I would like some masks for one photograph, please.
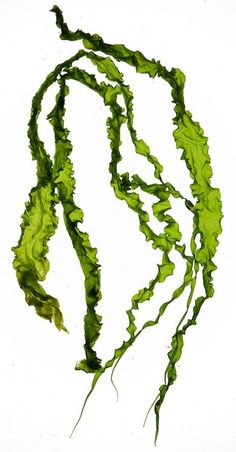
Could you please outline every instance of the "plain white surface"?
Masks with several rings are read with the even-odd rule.
[[[20,232],[20,219],[29,190],[36,183],[35,170],[28,147],[27,128],[32,97],[46,76],[57,64],[75,53],[82,44],[61,41],[53,14],[49,12],[51,1],[2,0],[0,8],[1,26],[1,108],[0,112],[1,136],[1,227],[0,282],[1,300],[0,449],[4,452],[20,450],[27,452],[74,452],[79,450],[105,452],[125,450],[153,452],[154,416],[150,416],[146,428],[142,429],[144,415],[162,381],[170,339],[184,305],[172,306],[158,329],[145,333],[124,358],[117,370],[116,381],[121,396],[118,404],[107,373],[100,381],[88,405],[80,426],[70,440],[68,436],[77,417],[91,380],[90,376],[73,371],[74,363],[83,357],[83,333],[84,297],[81,271],[62,222],[50,244],[49,258],[52,266],[44,286],[60,300],[69,334],[59,333],[54,326],[36,316],[34,310],[26,305],[13,271],[11,246],[17,243]],[[123,43],[128,47],[160,60],[166,67],[180,67],[187,77],[185,95],[187,107],[208,135],[214,177],[213,185],[221,188],[224,214],[223,232],[215,261],[218,267],[215,277],[215,296],[203,308],[197,326],[188,331],[175,385],[170,390],[162,408],[158,452],[232,452],[236,451],[235,326],[235,236],[234,189],[235,167],[235,64],[236,6],[234,0],[167,0],[82,2],[60,0],[59,4],[72,31],[79,26],[86,31],[100,34],[106,42]],[[155,275],[156,255],[139,232],[136,218],[129,209],[115,198],[109,184],[109,144],[106,137],[105,121],[107,114],[99,99],[85,88],[72,85],[67,119],[74,148],[73,158],[78,184],[76,195],[85,212],[85,225],[98,252],[102,267],[103,298],[100,308],[104,323],[103,332],[96,348],[106,359],[125,336],[127,321],[125,314],[131,295]],[[160,155],[168,179],[186,191],[183,163],[173,145],[171,119],[172,113],[168,88],[162,81],[154,82],[128,68],[125,75],[136,93],[136,129]],[[124,171],[132,167],[147,177],[149,169],[138,159],[130,160],[129,153],[123,163]],[[40,132],[50,149],[51,133],[41,116]],[[156,305],[152,304],[142,314],[148,319]],[[181,268],[175,280],[166,290],[171,292],[181,274]],[[56,92],[52,90],[45,104],[50,105]],[[187,235],[188,227],[186,218],[180,218]]]

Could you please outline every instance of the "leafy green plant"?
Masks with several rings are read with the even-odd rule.
[[[182,294],[186,294],[186,307],[173,334],[163,383],[149,411],[154,408],[156,419],[155,444],[158,436],[160,409],[169,388],[177,378],[176,365],[182,354],[185,333],[190,326],[195,325],[202,306],[214,293],[212,274],[216,267],[212,260],[215,254],[221,229],[221,202],[219,189],[211,187],[212,172],[206,137],[198,122],[194,121],[190,112],[185,108],[184,97],[185,75],[178,69],[168,70],[158,61],[148,59],[139,51],[134,52],[122,45],[106,44],[101,37],[78,30],[74,32],[70,31],[59,8],[55,6],[51,9],[56,15],[56,23],[61,32],[61,40],[82,40],[84,47],[73,56],[57,66],[46,78],[33,98],[28,133],[32,157],[37,163],[37,184],[30,192],[21,227],[22,231],[18,245],[13,248],[15,255],[14,266],[19,284],[25,294],[26,302],[35,308],[38,315],[55,323],[57,329],[66,331],[58,300],[44,290],[41,282],[45,280],[49,267],[47,256],[49,239],[55,234],[58,222],[56,211],[57,202],[62,204],[65,225],[83,271],[87,309],[84,319],[85,358],[78,362],[75,369],[94,374],[91,389],[85,400],[80,417],[73,430],[78,424],[88,399],[103,373],[109,368],[113,368],[112,375],[120,359],[145,329],[157,325],[169,306],[177,300]],[[125,202],[138,216],[140,230],[155,249],[161,250],[162,255],[155,277],[132,297],[131,306],[127,311],[128,323],[127,329],[128,337],[114,352],[113,356],[103,365],[94,348],[102,327],[101,317],[96,310],[101,297],[100,270],[96,248],[92,247],[88,233],[82,232],[80,225],[83,221],[83,211],[74,200],[75,180],[71,158],[72,144],[69,138],[69,132],[64,123],[66,97],[69,93],[69,80],[78,81],[99,95],[110,112],[107,122],[107,132],[111,150],[109,170],[111,177],[111,185],[117,198]],[[138,73],[147,74],[152,78],[160,77],[169,84],[175,111],[173,123],[176,127],[173,134],[177,149],[182,149],[181,158],[185,163],[192,181],[190,185],[194,203],[186,198],[169,182],[162,177],[163,168],[157,157],[151,154],[149,146],[139,137],[134,127],[133,94],[114,61],[124,62],[134,67]],[[186,268],[182,284],[174,290],[171,298],[162,303],[155,318],[145,322],[139,330],[136,325],[135,313],[142,304],[150,300],[157,285],[164,282],[174,273],[175,265],[170,256],[172,250],[176,251],[184,262]],[[121,128],[126,125],[135,151],[151,164],[156,183],[148,184],[137,174],[119,173],[119,162],[123,159],[120,151],[121,139]],[[53,162],[38,134],[38,120],[42,107],[42,101],[46,92],[54,83],[59,86],[53,110],[46,116],[53,128],[55,140],[55,154]],[[173,198],[179,198],[191,214],[193,227],[190,244],[190,252],[186,251],[179,225],[171,213]],[[158,235],[149,225],[149,215],[143,208],[143,203],[136,189],[157,198],[152,205],[153,214],[163,229]],[[81,58],[89,59],[97,71],[105,76],[106,81],[99,83],[94,75],[78,67]],[[195,285],[202,278],[204,291],[201,296],[195,297]],[[120,106],[119,101],[122,96],[125,108]]]

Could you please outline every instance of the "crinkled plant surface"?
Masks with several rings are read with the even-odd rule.
[[[13,249],[15,255],[14,264],[19,284],[25,294],[26,302],[35,308],[38,315],[54,323],[58,329],[66,331],[58,300],[44,290],[42,284],[50,267],[47,257],[49,239],[55,234],[58,222],[56,207],[58,203],[62,204],[65,225],[83,271],[87,311],[84,320],[84,344],[85,358],[76,364],[76,369],[94,374],[91,389],[85,400],[80,417],[72,432],[78,424],[87,401],[103,373],[109,368],[113,368],[112,375],[119,361],[143,330],[157,325],[169,306],[184,294],[186,298],[186,306],[173,334],[163,383],[149,410],[154,410],[156,421],[155,444],[158,436],[160,409],[169,388],[177,378],[176,365],[182,354],[185,333],[190,326],[195,325],[203,303],[214,294],[212,274],[216,267],[213,261],[221,228],[221,201],[219,189],[211,186],[212,171],[209,157],[207,140],[199,123],[194,121],[191,114],[185,107],[184,96],[185,75],[178,69],[167,70],[159,61],[147,59],[140,51],[131,51],[123,45],[106,44],[99,35],[91,35],[79,29],[74,32],[70,31],[59,8],[55,5],[52,9],[56,16],[56,23],[60,30],[61,39],[70,41],[81,40],[84,47],[73,56],[57,66],[46,78],[33,98],[28,133],[32,157],[37,163],[37,184],[30,192],[21,227],[22,231],[18,244]],[[80,225],[83,221],[83,211],[75,202],[74,195],[76,183],[71,159],[72,147],[68,129],[64,126],[65,100],[69,93],[68,83],[72,80],[81,83],[101,97],[109,112],[107,120],[107,134],[110,142],[111,156],[109,167],[111,185],[117,198],[123,201],[137,214],[140,230],[155,250],[160,250],[162,257],[157,263],[157,271],[155,277],[132,297],[130,307],[127,311],[128,323],[127,330],[128,336],[114,352],[112,357],[105,363],[97,356],[95,345],[101,331],[102,323],[97,308],[101,296],[100,271],[96,248],[92,247],[88,233],[82,232]],[[189,172],[193,202],[184,197],[171,183],[164,180],[162,176],[163,167],[157,156],[153,156],[147,143],[139,137],[134,127],[133,96],[131,89],[125,82],[116,62],[123,62],[134,67],[137,72],[153,78],[160,77],[170,86],[175,115],[173,122],[175,128],[173,134],[177,149],[181,149],[181,157]],[[176,250],[186,269],[181,285],[175,288],[170,299],[163,302],[154,318],[144,323],[141,328],[137,329],[135,314],[142,303],[146,303],[153,297],[155,288],[172,276],[176,267],[170,256],[171,250]],[[154,183],[148,184],[138,174],[120,173],[118,165],[122,158],[120,150],[121,140],[121,128],[126,126],[133,144],[133,150],[149,162],[153,169]],[[47,117],[54,131],[55,143],[55,155],[52,161],[38,133],[38,121],[45,93],[55,83],[58,87],[54,108]],[[173,198],[178,198],[192,215],[192,234],[188,253],[186,243],[182,243],[182,236],[179,225],[172,213]],[[162,229],[162,233],[157,233],[149,226],[149,215],[143,208],[140,191],[155,197],[152,207],[153,214]],[[95,75],[79,68],[80,59],[89,59],[95,70],[105,76],[105,81],[98,82]],[[204,284],[202,296],[195,297],[195,286],[200,278]],[[123,107],[118,103],[123,97]]]

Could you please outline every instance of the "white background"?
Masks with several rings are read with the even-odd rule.
[[[115,377],[120,396],[118,404],[107,374],[100,380],[77,430],[70,440],[69,435],[90,385],[91,376],[74,371],[74,363],[83,357],[83,317],[85,310],[82,275],[62,221],[55,236],[50,242],[49,258],[51,267],[45,286],[50,293],[59,298],[70,335],[57,331],[53,325],[36,316],[34,310],[26,305],[13,270],[11,246],[16,245],[20,234],[20,218],[31,187],[36,184],[35,167],[28,148],[27,127],[32,97],[48,73],[60,62],[74,54],[81,43],[60,41],[54,15],[48,11],[53,5],[49,0],[27,1],[2,0],[0,8],[1,26],[1,108],[0,113],[1,135],[1,242],[0,265],[1,314],[0,341],[1,345],[0,402],[0,450],[4,452],[39,452],[112,451],[154,451],[154,414],[150,415],[146,428],[142,428],[143,418],[162,381],[170,339],[184,306],[183,302],[171,307],[159,327],[144,334],[121,362]],[[178,379],[169,392],[161,412],[160,432],[157,448],[158,452],[236,452],[235,321],[235,184],[235,71],[236,5],[233,0],[201,0],[91,1],[57,0],[70,28],[100,34],[106,42],[123,43],[132,49],[139,49],[148,57],[158,59],[169,68],[180,67],[186,75],[186,106],[200,123],[209,139],[210,152],[214,174],[213,185],[221,188],[224,214],[223,232],[215,261],[218,268],[215,274],[215,297],[203,306],[197,326],[187,332],[183,355],[178,366]],[[115,198],[109,184],[109,146],[106,136],[105,120],[107,113],[99,99],[87,89],[71,85],[71,98],[67,119],[74,148],[73,158],[77,183],[76,197],[85,212],[85,226],[98,253],[102,268],[103,299],[100,306],[104,324],[97,349],[104,359],[110,357],[113,349],[124,339],[127,320],[125,314],[131,296],[154,276],[157,260],[155,253],[139,232],[136,216]],[[127,79],[137,93],[135,122],[140,137],[146,139],[164,164],[165,176],[183,190],[187,190],[188,175],[173,144],[171,119],[173,115],[168,86],[160,81],[153,81],[127,68]],[[152,316],[159,299],[176,287],[181,269],[165,293],[162,287],[150,307],[143,310],[143,320]],[[140,159],[129,160],[123,162],[125,172],[133,164],[134,170],[148,177],[148,170]],[[51,132],[42,115],[40,132],[49,149],[52,142]],[[188,231],[188,221],[179,211],[181,225]],[[52,106],[56,90],[52,90],[46,106]]]

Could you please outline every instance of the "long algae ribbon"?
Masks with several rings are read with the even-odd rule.
[[[163,383],[148,412],[154,407],[156,419],[155,445],[158,437],[160,409],[169,388],[177,378],[176,364],[182,355],[185,334],[190,325],[195,325],[203,303],[214,294],[212,274],[216,267],[212,260],[216,252],[222,217],[220,190],[211,186],[212,172],[206,137],[198,122],[193,121],[191,113],[185,109],[184,92],[185,75],[178,69],[173,68],[169,71],[158,61],[147,59],[140,51],[131,51],[123,45],[106,44],[100,36],[86,33],[79,29],[75,32],[70,31],[59,8],[55,6],[51,9],[56,15],[56,23],[61,32],[60,38],[64,40],[82,40],[86,50],[81,49],[73,56],[57,66],[46,78],[33,98],[28,133],[32,158],[37,161],[37,185],[31,189],[21,225],[22,233],[17,246],[13,248],[15,255],[14,266],[19,284],[24,291],[27,304],[34,306],[38,315],[53,322],[58,329],[66,330],[58,299],[46,293],[40,282],[45,280],[49,267],[47,256],[48,242],[57,229],[56,203],[62,202],[64,222],[84,274],[85,295],[87,310],[84,318],[85,358],[76,364],[76,369],[94,374],[92,384],[72,433],[80,420],[85,406],[99,379],[108,368],[112,368],[112,381],[115,368],[126,351],[146,328],[157,325],[168,306],[176,300],[189,288],[185,310],[173,334]],[[127,310],[128,324],[127,329],[128,337],[114,352],[113,356],[103,365],[94,348],[102,326],[102,319],[96,309],[101,296],[100,267],[97,256],[97,249],[91,245],[89,235],[78,228],[83,221],[83,210],[74,202],[75,180],[71,158],[72,145],[69,139],[69,131],[64,126],[65,100],[69,93],[69,80],[78,81],[97,93],[110,110],[111,115],[107,120],[107,129],[111,150],[111,160],[109,166],[112,187],[117,198],[124,201],[138,216],[139,228],[154,249],[162,251],[162,260],[157,265],[156,275],[131,298],[131,307]],[[173,133],[176,147],[182,149],[181,157],[185,162],[192,181],[190,187],[195,204],[186,198],[169,182],[164,181],[162,175],[163,167],[157,158],[152,155],[147,144],[137,136],[133,121],[133,95],[129,86],[124,83],[123,77],[113,60],[125,62],[135,68],[138,73],[148,74],[152,78],[161,77],[170,85],[175,114],[172,122],[176,127]],[[186,268],[182,283],[174,290],[170,299],[160,305],[156,318],[147,321],[138,331],[135,322],[135,312],[143,302],[150,300],[158,283],[162,283],[174,273],[175,265],[169,254],[173,248],[185,262]],[[118,173],[118,165],[122,158],[120,151],[121,139],[121,127],[126,124],[136,153],[143,156],[153,167],[156,183],[148,184],[137,175],[122,174]],[[43,96],[53,83],[57,83],[59,88],[54,107],[47,117],[53,127],[55,140],[55,153],[53,162],[38,135],[38,119],[41,112]],[[180,198],[193,218],[193,228],[190,244],[191,255],[186,254],[186,245],[181,243],[182,235],[177,222],[168,212],[171,208],[171,197]],[[149,225],[149,215],[144,209],[137,188],[157,199],[152,206],[153,214],[159,223],[164,223],[163,232],[157,235]],[[97,81],[95,76],[73,65],[84,57],[88,58],[110,83]],[[199,272],[202,277],[204,294],[194,300],[194,292]],[[118,100],[122,95],[125,109],[119,105]],[[193,303],[192,316],[188,316]],[[106,57],[96,54],[101,51]],[[199,237],[200,247],[196,242]]]

